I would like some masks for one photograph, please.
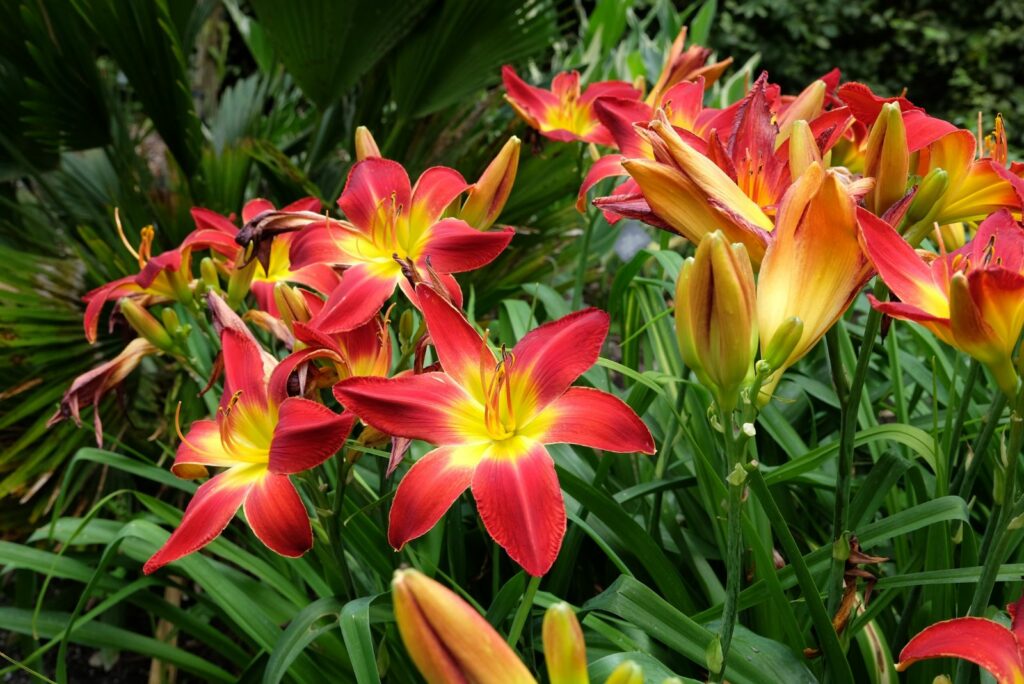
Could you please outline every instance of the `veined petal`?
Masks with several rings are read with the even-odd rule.
[[[609,324],[609,315],[598,309],[592,308],[570,314],[560,319],[542,325],[528,332],[512,349],[513,358],[511,370],[513,393],[539,410],[564,393],[571,383],[596,363],[608,332]]]
[[[218,422],[211,420],[199,420],[194,422],[184,440],[179,444],[171,471],[177,476],[183,479],[194,479],[208,476],[207,466],[222,467],[230,467],[238,463],[223,447]]]
[[[136,284],[134,276],[129,276],[108,283],[87,293],[83,298],[86,304],[83,322],[86,339],[91,343],[96,342],[99,317],[106,302],[126,295],[141,292],[143,288]]]
[[[1000,684],[1021,684],[1024,680],[1024,667],[1021,662],[1018,642],[1012,632],[994,621],[973,617],[964,617],[937,623],[926,628],[912,639],[901,651],[897,670],[902,671],[918,660],[933,658],[948,657],[964,659],[988,670]]]
[[[645,126],[653,117],[653,111],[648,105],[635,99],[613,98],[606,97],[594,102],[594,112],[597,118],[610,133],[620,151],[625,155],[631,157],[651,157],[650,145],[644,141],[636,131],[634,124],[641,123]]]
[[[310,196],[300,199],[281,208],[281,212],[321,212],[322,204],[318,198]]]
[[[312,532],[306,508],[287,475],[268,473],[254,482],[244,502],[244,510],[250,526],[255,534],[266,546],[280,555],[293,558],[301,556],[313,546]]]
[[[471,484],[475,467],[482,457],[485,446],[473,445],[469,446],[444,446],[431,451],[417,461],[399,483],[389,517],[388,541],[398,551],[408,542],[428,532],[459,497]]]
[[[447,293],[452,302],[456,307],[461,308],[463,304],[463,296],[461,288],[453,275],[444,273],[437,273],[438,280],[443,288]],[[418,295],[416,294],[415,287],[407,278],[401,278],[398,282],[401,290],[409,300],[417,309],[421,309]]]
[[[590,83],[580,96],[580,103],[587,103],[596,102],[598,98],[638,99],[642,94],[629,82],[613,80]],[[578,90],[578,72],[571,72],[576,75],[576,86]],[[553,82],[553,91],[556,83]]]
[[[148,574],[201,548],[221,534],[237,511],[260,473],[265,472],[261,466],[246,466],[232,469],[219,474],[199,487],[186,508],[182,521],[166,542],[144,565],[143,572]]]
[[[618,453],[638,453],[655,454],[655,444],[649,429],[629,406],[613,395],[596,389],[580,387],[570,387],[565,393],[549,404],[535,420],[550,421],[550,425],[537,439],[545,443],[562,443],[575,444]],[[529,424],[523,428],[529,431]]]
[[[444,371],[461,385],[470,395],[483,403],[485,386],[493,373],[495,360],[480,334],[469,324],[464,315],[429,286],[419,285],[416,290],[430,337]]]
[[[628,175],[622,164],[626,157],[617,153],[600,157],[589,169],[579,190],[576,205],[577,211],[584,213],[586,204],[587,192],[600,181],[610,177]]]
[[[477,230],[460,219],[447,218],[433,225],[426,233],[422,244],[416,250],[418,255],[417,261],[424,264],[429,259],[430,266],[438,273],[459,273],[477,269],[493,261],[508,245],[515,234],[514,229],[507,227],[485,231]]]
[[[285,280],[304,285],[324,294],[332,293],[340,282],[341,277],[336,270],[327,264],[312,264],[303,268],[291,271]]]
[[[410,210],[410,224],[425,227],[435,223],[439,220],[448,206],[469,187],[463,176],[452,168],[437,166],[428,169],[420,176],[413,189]]]
[[[241,392],[238,401],[260,407],[266,406],[267,402],[266,381],[262,356],[259,348],[253,340],[237,330],[226,327],[221,333],[221,338],[225,377],[224,396],[229,400],[234,394]]]
[[[243,223],[249,223],[260,214],[276,210],[276,206],[268,200],[263,198],[255,198],[247,201],[242,210],[242,219]]]
[[[404,168],[395,161],[371,157],[356,163],[350,173],[344,189],[338,201],[339,206],[349,220],[364,232],[369,232],[373,226],[381,203],[393,199],[396,205],[403,208],[404,212],[409,212],[411,196],[411,187],[409,178]]]
[[[933,277],[932,270],[894,228],[884,221],[872,215],[860,213],[858,219],[864,249],[882,279],[901,301],[937,318],[948,318],[949,307],[947,293],[937,285]]]
[[[297,270],[316,264],[343,265],[351,265],[359,262],[356,251],[359,244],[365,242],[365,238],[345,222],[325,219],[308,225],[300,231],[293,234],[289,246],[290,269]]]
[[[869,292],[867,297],[874,308],[893,318],[919,323],[928,329],[946,344],[954,345],[949,319],[935,316],[911,304],[891,301],[882,302],[877,299]]]
[[[1013,272],[1005,268],[996,266],[975,270],[968,275],[968,282],[971,298],[979,306],[982,316],[1001,346],[1010,356],[1024,327],[1024,272]]]
[[[318,465],[334,454],[344,443],[351,429],[355,416],[349,413],[337,414],[322,404],[301,397],[289,397],[280,405],[278,420],[270,447],[268,467],[271,473],[284,474],[298,473]]]
[[[565,507],[553,462],[545,448],[538,442],[516,437],[492,445],[477,467],[472,480],[472,491],[482,520],[487,531],[512,559],[533,576],[541,576],[549,570],[558,555],[566,527]]]
[[[216,212],[200,207],[194,207],[189,211],[198,230],[213,230],[225,233],[233,238],[239,229],[226,217]]]
[[[386,277],[376,274],[370,265],[356,265],[344,271],[340,284],[330,294],[321,311],[311,321],[310,325],[326,333],[334,333],[347,331],[365,323],[378,313],[386,301],[394,291],[398,277]]]
[[[358,377],[345,380],[334,386],[334,394],[342,404],[368,424],[387,434],[423,440],[436,445],[443,445],[482,441],[481,434],[486,435],[482,407],[468,396],[455,380],[444,373],[431,372],[417,375],[404,375],[389,379],[374,377]],[[472,426],[477,426],[477,433],[469,430]]]
[[[522,80],[511,66],[505,64],[502,68],[502,76],[508,99],[512,101],[517,112],[532,126],[537,127],[537,120],[548,108],[558,106],[558,99],[552,92],[529,85]]]

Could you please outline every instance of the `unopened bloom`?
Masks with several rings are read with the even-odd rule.
[[[360,126],[356,129],[355,138],[355,156],[357,161],[373,157],[382,157],[380,150],[372,134],[366,126]]]
[[[286,557],[299,557],[312,547],[312,532],[306,508],[288,476],[317,466],[337,451],[347,436],[355,418],[349,414],[338,415],[323,405],[301,397],[288,396],[288,381],[294,366],[283,363],[271,368],[254,339],[239,329],[241,322],[231,318],[221,332],[224,373],[224,392],[216,420],[196,420],[180,443],[172,470],[179,477],[191,479],[208,476],[207,467],[225,468],[199,487],[186,509],[181,522],[164,545],[146,562],[143,572],[150,573],[197,550],[219,536],[240,507],[244,507],[247,520],[255,535],[272,550]]]
[[[542,627],[545,661],[550,681],[554,684],[589,684],[587,668],[586,647],[581,626],[572,608],[563,601],[550,606],[545,613]]]
[[[486,230],[492,226],[507,202],[517,173],[521,141],[513,135],[505,144],[483,173],[477,182],[470,186],[466,200],[457,217],[480,230]]]
[[[590,84],[581,92],[579,71],[562,72],[554,77],[550,90],[534,87],[524,82],[511,66],[505,65],[501,71],[506,91],[506,99],[516,112],[526,123],[546,137],[560,141],[580,140],[605,145],[612,145],[614,140],[597,118],[593,108],[594,102],[601,97],[618,97],[636,100],[640,98],[640,92],[630,84],[622,81],[609,81]]]
[[[675,305],[676,330],[682,359],[715,396],[717,404],[725,412],[735,407],[740,387],[751,376],[758,343],[754,275],[746,249],[739,243],[729,244],[719,230],[701,239],[694,256],[684,260],[677,283]]]
[[[882,106],[882,110],[871,129],[867,144],[865,175],[875,179],[875,185],[865,198],[865,204],[875,214],[879,216],[904,196],[907,187],[910,157],[902,114],[897,103],[888,103]]]
[[[433,167],[424,172],[413,188],[404,167],[394,161],[371,157],[358,162],[352,169],[338,203],[347,220],[321,219],[311,222],[292,239],[290,256],[293,267],[301,268],[316,264],[345,267],[341,283],[331,291],[324,307],[313,321],[316,326],[327,333],[350,330],[370,320],[399,286],[416,304],[413,281],[431,282],[436,278],[453,299],[461,303],[461,291],[451,274],[478,269],[494,260],[511,241],[514,231],[510,228],[482,231],[457,218],[443,218],[446,208],[470,187],[457,171],[444,167]]]
[[[901,672],[917,661],[933,658],[961,658],[984,668],[995,678],[998,684],[1024,684],[1024,650],[1020,640],[1024,633],[1024,620],[1021,615],[1024,599],[1007,606],[1012,626],[1008,629],[996,621],[975,617],[961,617],[937,623],[926,628],[910,640],[900,653],[896,669]]]
[[[417,668],[429,684],[449,684],[455,682],[475,682],[479,684],[535,684],[536,680],[505,641],[481,615],[455,593],[415,569],[396,570],[392,582],[392,596],[395,616],[401,638]]]
[[[465,489],[471,488],[486,530],[528,573],[539,577],[548,571],[558,554],[565,531],[566,514],[554,464],[544,445],[552,443],[579,444],[609,451],[654,453],[654,442],[647,427],[627,405],[611,394],[569,385],[596,362],[608,329],[608,315],[595,309],[578,312],[530,331],[512,350],[503,349],[497,358],[459,311],[428,285],[419,285],[417,294],[431,340],[444,371],[391,378],[351,378],[334,387],[339,401],[369,425],[389,434],[426,441],[438,446],[414,464],[399,484],[390,514],[389,540],[396,549],[429,531]]]
[[[864,245],[880,276],[900,302],[871,302],[877,309],[893,317],[920,323],[945,342],[960,349],[988,366],[1002,390],[1011,397],[1015,394],[1018,377],[1012,361],[1013,352],[1024,325],[1024,229],[1005,208],[981,223],[974,238],[961,248],[951,253],[923,258],[890,226],[872,222],[862,224]]]

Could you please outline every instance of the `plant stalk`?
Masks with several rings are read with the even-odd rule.
[[[541,580],[540,576],[532,576],[529,581],[522,596],[521,601],[514,616],[510,630],[507,637],[507,643],[514,647],[519,640],[524,626],[532,605]]]
[[[742,530],[741,526],[743,482],[733,482],[733,471],[743,463],[744,442],[737,437],[735,422],[731,412],[727,412],[722,417],[724,432],[728,476],[726,569],[727,570],[726,591],[719,637],[722,650],[722,663],[719,672],[711,674],[710,682],[723,682],[730,647],[738,612],[738,604],[742,574]]]

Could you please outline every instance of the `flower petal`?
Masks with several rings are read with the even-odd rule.
[[[199,420],[194,422],[184,440],[179,444],[171,470],[177,476],[184,479],[194,479],[208,476],[206,466],[229,467],[237,463],[224,448],[221,440],[220,427],[215,420]]]
[[[267,212],[275,211],[276,207],[273,203],[266,199],[262,198],[255,198],[247,201],[242,210],[242,219],[243,223],[249,223],[260,214]]]
[[[550,420],[550,425],[537,439],[545,443],[564,443],[581,445],[612,452],[653,454],[655,450],[654,440],[648,428],[629,406],[613,395],[596,389],[580,387],[570,387],[565,393],[549,404],[535,420],[542,421]],[[523,429],[530,430],[529,423]]]
[[[609,315],[597,309],[592,308],[573,313],[529,331],[512,350],[513,358],[512,365],[513,387],[532,399],[537,410],[541,409],[566,391],[573,381],[596,363],[609,328]]]
[[[408,211],[410,206],[411,192],[410,180],[404,168],[395,161],[379,158],[368,158],[354,164],[338,203],[347,218],[357,227],[366,232],[370,232],[378,213],[378,209],[382,202],[393,199],[396,205]]]
[[[266,546],[280,555],[293,558],[301,556],[312,547],[312,532],[306,508],[287,475],[268,473],[254,483],[244,503],[246,517],[254,533]]]
[[[460,173],[450,168],[437,166],[428,169],[420,176],[413,189],[410,210],[410,224],[417,226],[428,226],[437,222],[441,217],[448,206],[461,194],[468,189],[469,185]]]
[[[93,343],[97,340],[98,322],[103,306],[108,301],[126,295],[141,292],[142,288],[136,284],[134,276],[129,276],[108,283],[87,293],[83,298],[86,303],[86,309],[84,315],[83,324],[87,342]]]
[[[576,209],[581,213],[585,212],[587,194],[590,189],[599,182],[610,177],[628,175],[622,163],[627,157],[617,154],[610,154],[602,157],[592,164],[585,177],[577,195]]]
[[[473,477],[472,490],[484,526],[497,543],[530,575],[541,576],[549,570],[559,553],[566,526],[566,512],[553,461],[541,443],[521,438],[513,438],[493,445],[477,467]]]
[[[483,449],[478,446],[446,446],[432,450],[417,461],[399,483],[389,517],[388,541],[398,551],[408,542],[423,535],[430,530],[458,498],[471,484],[475,467],[482,455]]]
[[[344,272],[340,283],[330,294],[322,309],[310,323],[311,327],[319,328],[323,332],[329,334],[351,330],[365,323],[378,313],[386,301],[394,291],[397,281],[397,277],[384,277],[374,272],[370,266],[360,265],[348,269]]]
[[[289,261],[291,270],[300,270],[315,264],[350,265],[358,262],[346,248],[365,238],[348,223],[343,221],[325,220],[310,224],[292,235],[289,246]]]
[[[900,653],[897,670],[902,671],[917,661],[930,658],[949,657],[964,659],[986,669],[1002,684],[1014,684],[1024,681],[1024,673],[1016,639],[1012,632],[994,621],[973,617],[964,617],[937,623],[928,627],[910,640]]]
[[[280,406],[278,420],[270,447],[268,467],[271,473],[284,474],[297,473],[315,467],[337,452],[345,442],[355,418],[351,413],[338,414],[321,404],[301,397],[288,397]]]
[[[253,482],[251,475],[255,468],[251,466],[225,471],[200,486],[187,506],[181,522],[166,542],[144,565],[143,572],[148,574],[201,548],[221,534],[235,514],[245,498]]]
[[[538,127],[538,119],[546,114],[548,108],[558,108],[558,98],[552,92],[529,85],[522,80],[511,66],[506,65],[502,67],[502,76],[508,99],[512,101],[517,112],[533,127]]]
[[[433,225],[426,233],[423,243],[415,252],[419,255],[417,261],[424,264],[429,260],[430,265],[437,273],[459,273],[477,269],[493,261],[510,243],[515,233],[514,229],[507,227],[485,231],[479,231],[460,219],[448,218]]]
[[[221,337],[225,379],[223,401],[230,400],[232,396],[240,392],[239,401],[257,406],[266,406],[267,402],[266,382],[262,355],[259,348],[251,338],[232,328],[225,328],[221,333]]]
[[[436,445],[455,444],[481,441],[480,433],[486,434],[483,422],[483,408],[468,396],[455,380],[443,373],[432,372],[415,375],[404,375],[389,379],[374,377],[358,377],[345,380],[334,386],[334,395],[347,408],[368,424],[387,434],[423,440]]]
[[[420,284],[416,291],[430,337],[442,367],[446,373],[457,381],[472,396],[483,402],[484,385],[489,379],[495,363],[494,357],[481,336],[469,323],[461,312],[430,287]]]

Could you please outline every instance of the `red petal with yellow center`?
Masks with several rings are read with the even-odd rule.
[[[330,294],[322,309],[312,321],[311,325],[328,334],[351,330],[365,323],[378,313],[386,301],[392,294],[397,283],[397,277],[383,277],[373,272],[372,267],[368,265],[356,265],[343,272],[341,282]]]
[[[384,433],[426,441],[438,445],[455,444],[479,440],[479,433],[484,430],[482,409],[478,409],[479,415],[472,413],[473,402],[461,387],[445,373],[432,372],[416,375],[405,375],[390,379],[374,377],[358,377],[345,380],[334,386],[334,394],[341,403],[365,422]],[[469,433],[465,428],[477,425],[481,426],[477,432]]]
[[[531,117],[533,121],[527,121],[535,128],[537,119],[544,115],[548,108],[557,108],[559,103],[557,98],[552,92],[529,85],[522,80],[511,66],[505,65],[502,69],[502,78],[508,97],[516,106],[520,113]]]
[[[396,205],[408,212],[410,206],[411,192],[410,180],[404,168],[396,162],[380,158],[367,158],[353,166],[343,191],[338,201],[339,206],[349,220],[357,227],[366,233],[371,231],[380,206],[385,201],[390,203],[393,197]]]
[[[420,177],[412,191],[410,214],[410,225],[415,226],[426,227],[438,221],[448,206],[461,194],[470,187],[461,174],[450,168],[437,166],[427,169]]]
[[[862,246],[884,282],[901,301],[930,316],[948,318],[948,301],[946,292],[935,283],[931,269],[894,228],[884,221],[866,212],[860,212],[858,216]]]
[[[171,470],[177,476],[184,479],[193,479],[208,476],[206,466],[229,467],[237,462],[223,448],[218,422],[211,420],[199,420],[194,422],[184,440],[179,444]]]
[[[83,322],[86,339],[91,343],[96,342],[99,317],[106,302],[126,295],[141,292],[142,288],[136,284],[134,276],[129,276],[108,283],[87,293],[82,299],[87,303]]]
[[[612,154],[600,158],[590,167],[579,190],[576,205],[577,211],[583,213],[585,209],[587,194],[590,189],[599,182],[610,177],[628,175],[621,163],[626,157],[622,155]]]
[[[342,279],[335,269],[327,264],[312,264],[301,269],[293,271],[287,276],[286,281],[305,285],[326,295],[330,294],[337,287]]]
[[[419,285],[416,290],[430,337],[442,367],[446,373],[457,381],[471,395],[483,401],[485,385],[494,371],[495,357],[486,346],[482,337],[456,308],[429,286]],[[481,378],[482,371],[486,377]]]
[[[568,387],[597,361],[609,327],[609,317],[605,312],[592,308],[570,314],[560,319],[545,324],[527,333],[512,350],[513,358],[511,371],[514,377],[513,384],[522,383],[522,390],[530,396],[538,410],[565,392]]]
[[[358,263],[358,260],[342,248],[342,241],[350,241],[355,229],[345,222],[333,221],[321,221],[309,225],[293,235],[289,247],[290,269],[299,270],[316,264],[347,265]]]
[[[630,453],[637,452],[652,454],[656,451],[653,437],[644,423],[629,406],[613,395],[596,389],[571,386],[565,393],[547,406],[539,420],[550,420],[552,425],[537,438],[545,443],[562,443],[575,444],[618,453]]]
[[[166,542],[144,565],[143,572],[148,574],[201,548],[220,535],[233,517],[244,500],[253,481],[238,470],[224,471],[199,487],[187,507],[181,522]]]
[[[253,340],[237,330],[228,327],[221,332],[222,349],[225,375],[224,394],[222,398],[222,405],[231,400],[234,395],[241,392],[238,401],[257,406],[267,406],[266,381],[262,356],[259,348]]]
[[[255,535],[269,548],[282,556],[299,557],[312,547],[312,532],[306,508],[287,475],[267,473],[253,484],[244,503],[246,517]]]
[[[933,658],[958,658],[966,660],[986,669],[1002,684],[1021,684],[1024,680],[1024,674],[1018,642],[1012,632],[994,621],[973,617],[964,617],[934,624],[916,635],[901,651],[897,668],[901,672],[918,660]]]
[[[549,570],[557,557],[565,531],[566,520],[564,503],[552,459],[542,444],[520,438],[514,438],[492,445],[477,467],[472,480],[472,491],[484,526],[497,543],[530,575],[541,576]]]
[[[597,118],[610,133],[617,147],[624,155],[632,157],[651,157],[650,145],[645,142],[636,131],[634,124],[646,125],[653,117],[653,111],[648,105],[635,99],[615,98],[604,98],[594,102],[594,112]]]
[[[417,461],[403,478],[398,486],[390,513],[388,535],[389,544],[399,551],[406,543],[428,532],[472,482],[474,469],[479,456],[479,447],[446,446],[435,449]]]
[[[460,219],[449,218],[436,223],[428,230],[424,243],[420,249],[419,262],[425,265],[428,259],[431,267],[438,273],[458,273],[475,270],[491,262],[508,246],[514,235],[514,230],[508,227],[483,231],[477,230]]]
[[[354,415],[347,413],[340,415],[321,404],[299,397],[289,397],[280,405],[278,421],[274,431],[270,447],[268,468],[272,473],[285,474],[297,473],[315,467],[337,452],[345,442],[354,421]]]
[[[187,254],[187,250],[171,250],[151,258],[145,265],[135,279],[135,282],[143,288],[148,288],[153,284],[157,277],[166,271],[171,271],[176,272],[180,270],[184,262],[187,266],[187,261],[185,257]]]

